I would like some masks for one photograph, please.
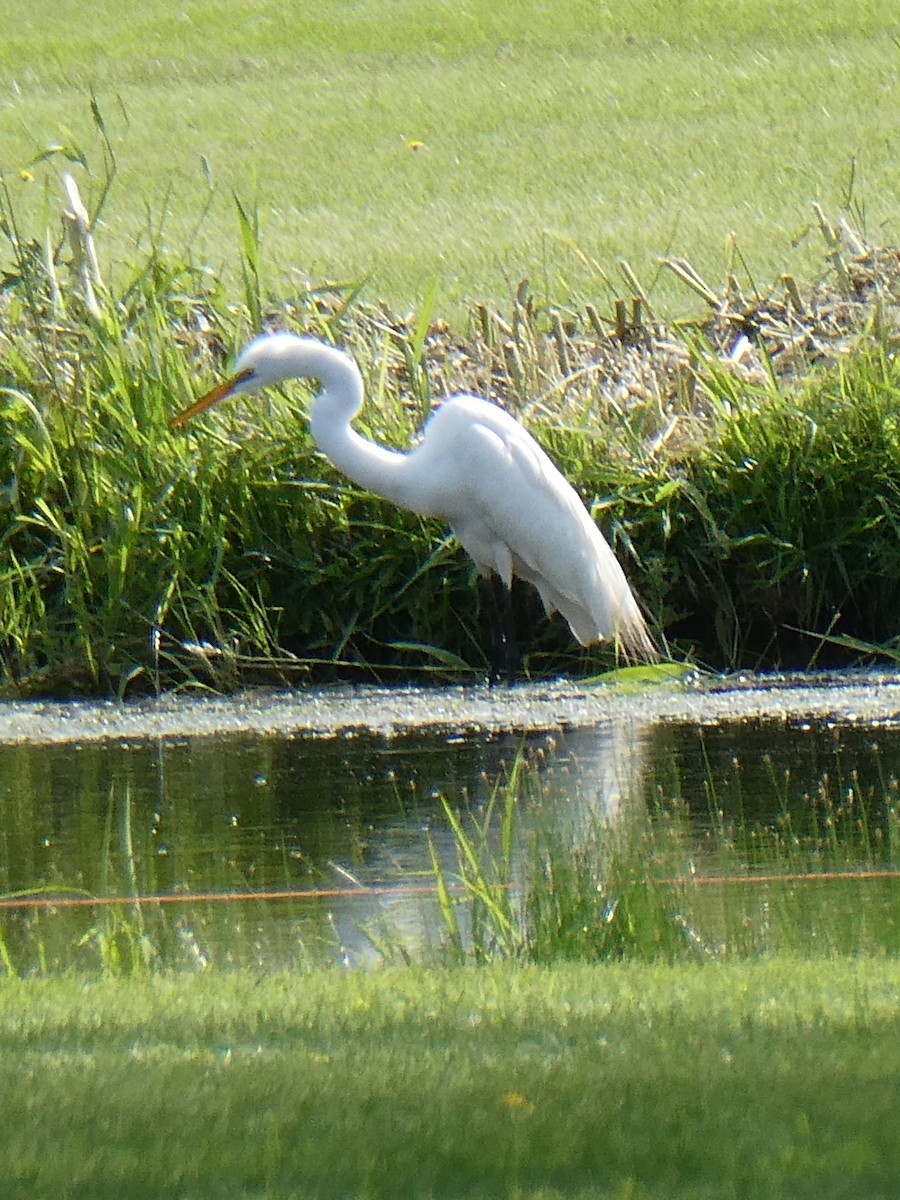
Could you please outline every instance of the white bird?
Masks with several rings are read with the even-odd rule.
[[[408,452],[395,451],[366,440],[350,425],[363,404],[364,388],[358,366],[347,354],[314,338],[282,332],[258,336],[238,356],[232,376],[169,421],[173,429],[227,398],[299,378],[317,379],[321,389],[310,405],[309,426],[318,449],[355,484],[420,515],[440,518],[448,525],[483,577],[498,575],[508,596],[514,575],[536,586],[548,614],[559,610],[582,646],[610,638],[629,656],[653,658],[656,652],[643,616],[620,565],[576,492],[525,428],[499,406],[473,395],[460,394],[443,401],[426,423],[421,442]]]

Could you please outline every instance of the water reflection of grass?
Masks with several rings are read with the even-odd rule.
[[[6,1196],[103,1200],[181,1195],[187,1197],[494,1197],[687,1199],[736,1195],[751,1200],[893,1196],[900,1171],[900,1143],[896,1136],[896,1081],[900,1066],[897,1008],[900,966],[887,958],[779,959],[713,965],[497,966],[483,970],[209,974],[194,978],[15,981],[0,984],[0,1084],[8,1117],[0,1125]]]
[[[10,890],[0,898],[7,906],[0,914],[0,966],[11,975],[53,974],[73,970],[91,974],[134,975],[157,970],[260,969],[302,967],[334,961],[339,944],[326,903],[280,901],[276,911],[265,895],[274,888],[297,889],[310,880],[307,864],[290,856],[288,831],[270,823],[254,825],[255,810],[248,804],[246,826],[237,817],[201,824],[210,805],[198,805],[200,816],[186,804],[167,804],[165,818],[137,801],[128,776],[109,785],[104,797],[92,796],[88,787],[80,798],[81,814],[73,828],[59,826],[59,840],[46,835],[46,858],[35,856],[24,868],[7,860],[3,865],[3,878]],[[47,826],[48,814],[36,803],[32,821],[14,832],[22,843]],[[45,806],[48,802],[43,790],[36,790]]]
[[[900,906],[896,854],[900,831],[900,802],[893,778],[862,794],[857,774],[835,779],[826,771],[798,808],[788,797],[789,770],[772,782],[780,791],[780,814],[770,821],[728,817],[707,794],[708,815],[700,832],[685,799],[670,800],[615,822],[584,810],[574,819],[557,800],[545,803],[538,775],[519,764],[482,813],[459,814],[448,801],[443,807],[457,846],[457,872],[463,895],[451,895],[451,872],[433,856],[448,944],[457,961],[511,959],[534,961],[629,959],[674,961],[777,953],[893,954],[900,950]]]
[[[889,871],[897,865],[900,812],[897,784],[873,748],[876,770],[863,782],[856,767],[842,772],[839,756],[809,785],[768,764],[770,804],[743,796],[744,772],[738,760],[699,796],[700,816],[685,795],[656,792],[650,811],[638,804],[607,822],[576,792],[562,796],[547,793],[537,768],[520,758],[481,807],[444,801],[445,831],[432,824],[432,874],[388,875],[399,891],[382,899],[345,871],[340,879],[298,854],[296,833],[268,823],[252,809],[249,822],[217,820],[202,831],[193,814],[167,817],[165,841],[159,839],[159,815],[136,815],[129,781],[109,789],[105,803],[89,808],[76,840],[98,848],[74,857],[64,847],[24,875],[6,870],[7,887],[21,896],[22,906],[0,912],[0,962],[5,973],[23,976],[74,970],[125,975],[164,970],[311,968],[346,958],[341,939],[351,939],[350,959],[489,963],[501,960],[552,963],[565,959],[704,960],[778,953],[895,953],[900,947],[900,893]],[[435,888],[434,896],[403,896],[403,884]]]

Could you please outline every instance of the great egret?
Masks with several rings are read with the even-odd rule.
[[[346,353],[311,337],[279,332],[256,337],[237,358],[232,376],[169,421],[173,429],[225,399],[297,378],[316,379],[322,388],[309,407],[310,431],[319,450],[356,484],[411,511],[445,521],[484,577],[499,576],[507,599],[514,575],[536,586],[548,615],[559,610],[582,646],[610,638],[629,655],[649,659],[656,654],[643,617],[620,565],[575,491],[531,435],[511,415],[489,401],[464,393],[443,401],[426,423],[421,442],[408,452],[398,452],[367,441],[350,425],[363,403],[363,380],[356,364]]]

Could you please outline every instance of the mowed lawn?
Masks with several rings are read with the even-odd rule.
[[[51,144],[84,152],[95,177],[84,189],[97,196],[103,162],[89,107],[93,93],[109,132],[120,169],[98,240],[106,263],[134,260],[136,243],[168,245],[236,280],[239,245],[232,192],[260,212],[268,286],[283,294],[305,282],[368,279],[366,296],[413,308],[435,286],[437,311],[458,315],[473,298],[506,299],[522,275],[530,278],[539,300],[607,299],[606,274],[627,293],[615,265],[623,255],[649,288],[664,254],[685,255],[718,286],[732,258],[727,239],[733,230],[753,278],[763,282],[822,263],[822,244],[811,222],[811,201],[836,216],[845,202],[875,241],[897,237],[896,165],[900,157],[900,55],[896,6],[888,0],[780,3],[632,0],[521,4],[518,0],[338,0],[322,7],[256,0],[129,4],[122,0],[8,0],[0,48],[0,166],[19,212],[32,211],[34,234],[57,221],[59,158],[31,171],[36,183],[22,183],[18,172]],[[698,299],[666,274],[652,294],[665,309],[694,311]],[[48,210],[40,188],[47,179],[53,190]]]
[[[895,1200],[900,1171],[896,1105],[900,1078],[900,964],[882,958],[765,961],[672,967],[632,965],[314,973],[309,975],[168,977],[87,984],[73,980],[7,981],[0,986],[0,1078],[5,1116],[0,1126],[0,1171],[4,1200],[155,1200],[165,1196],[262,1198],[537,1197],[784,1200]]]

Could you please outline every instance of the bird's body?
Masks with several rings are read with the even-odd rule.
[[[443,519],[484,576],[496,573],[508,591],[515,575],[536,586],[548,614],[558,609],[582,645],[611,638],[630,655],[652,658],[655,648],[620,564],[572,487],[524,427],[500,407],[479,397],[461,394],[444,401],[426,423],[421,442],[408,452],[390,450],[364,439],[351,425],[363,402],[363,381],[354,361],[346,354],[313,338],[277,333],[256,338],[238,357],[234,376],[172,420],[176,426],[228,396],[259,389],[297,376],[317,379],[322,387],[310,408],[310,431],[320,451],[356,484],[414,512]]]

